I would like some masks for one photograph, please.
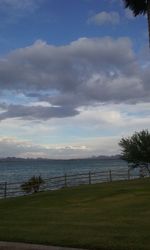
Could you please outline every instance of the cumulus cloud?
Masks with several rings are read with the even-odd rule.
[[[1,93],[6,92],[9,97],[9,105],[5,97],[5,104],[0,103],[3,110],[0,115],[0,119],[13,118],[17,117],[25,119],[41,119],[45,120],[54,117],[65,117],[79,114],[80,107],[104,103],[126,103],[130,102],[135,103],[149,99],[150,94],[149,83],[149,64],[143,68],[133,53],[131,41],[127,38],[123,38],[113,39],[109,37],[103,38],[81,38],[64,46],[56,46],[50,45],[43,41],[39,40],[32,45],[24,48],[18,49],[0,59],[0,81]],[[19,103],[15,103],[18,95],[26,97],[26,101],[30,101],[31,106],[21,102],[21,97]],[[44,108],[43,103],[48,103]],[[13,92],[13,96],[8,95]]]
[[[96,25],[100,25],[101,27],[101,25],[110,24],[114,25],[119,24],[120,20],[120,17],[118,12],[110,12],[102,11],[104,12],[100,12],[92,16],[88,19],[88,23],[90,24],[91,23]]]

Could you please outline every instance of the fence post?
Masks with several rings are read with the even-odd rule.
[[[65,187],[67,187],[67,174],[65,174],[64,179],[65,183]]]
[[[128,180],[130,180],[130,169],[128,169]]]
[[[110,169],[109,172],[109,181],[112,182],[112,173]]]
[[[89,170],[89,184],[91,184],[91,172]]]
[[[5,182],[4,185],[4,198],[8,197],[7,196],[7,182]]]

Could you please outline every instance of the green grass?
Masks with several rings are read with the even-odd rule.
[[[107,250],[150,250],[150,179],[143,180],[127,181],[92,185],[60,190],[51,192],[45,192],[25,197],[12,198],[4,200],[0,200],[0,240],[38,243],[54,245],[78,247],[83,248]]]

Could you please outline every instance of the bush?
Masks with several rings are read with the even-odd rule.
[[[34,193],[38,192],[40,188],[44,183],[44,180],[40,177],[42,176],[35,177],[37,176],[34,176],[32,177],[26,182],[21,185],[21,189],[26,193]]]

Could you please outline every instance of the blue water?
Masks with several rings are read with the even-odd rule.
[[[83,173],[91,171],[93,172],[100,171],[106,171],[110,169],[113,170],[123,169],[127,169],[127,163],[121,160],[112,160],[108,159],[104,160],[92,159],[86,159],[82,160],[42,160],[38,161],[34,160],[26,161],[19,161],[13,162],[15,161],[0,162],[0,182],[21,182],[27,180],[34,175],[37,176],[41,175],[43,179],[44,178],[49,178],[55,176],[60,176],[66,174]]]

